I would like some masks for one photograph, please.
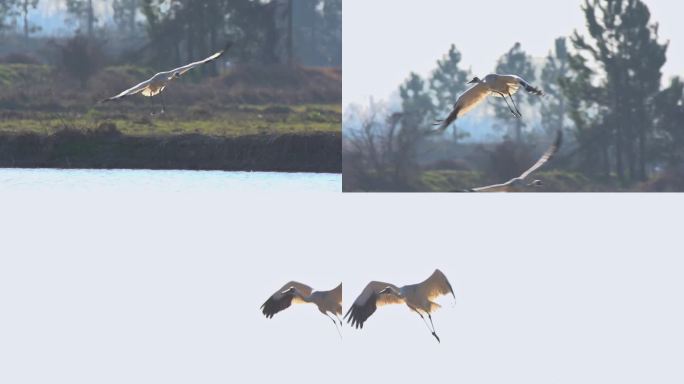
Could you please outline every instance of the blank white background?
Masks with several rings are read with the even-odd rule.
[[[684,308],[681,304],[684,291],[681,218],[684,199],[674,195],[480,195],[202,194],[156,194],[152,195],[65,193],[48,194],[5,193],[0,200],[0,383],[123,383],[329,382],[598,383],[680,383],[684,381]],[[325,290],[344,282],[345,311],[370,279],[378,279],[402,285],[422,281],[436,268],[444,270],[456,291],[457,304],[444,297],[443,308],[433,316],[443,343],[437,344],[418,317],[402,307],[382,307],[360,332],[345,326],[341,341],[330,322],[313,307],[297,306],[267,321],[258,309],[268,295],[293,278]]]

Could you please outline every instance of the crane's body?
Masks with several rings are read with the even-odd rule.
[[[354,328],[361,329],[369,317],[381,306],[396,304],[404,304],[412,311],[416,313],[425,321],[425,314],[429,318],[432,328],[428,327],[433,336],[440,342],[435,330],[431,315],[441,306],[433,301],[440,296],[450,294],[456,299],[451,285],[445,275],[439,270],[435,270],[429,278],[422,282],[417,284],[405,285],[401,287],[388,283],[376,281],[370,282],[356,300],[344,317]]]
[[[158,73],[149,79],[138,84],[112,97],[102,100],[102,102],[108,102],[117,100],[140,93],[144,96],[151,97],[161,94],[170,82],[182,76],[189,71],[202,65],[218,59],[228,51],[232,45],[231,41],[221,50],[203,60],[195,62],[167,71]],[[164,104],[162,99],[162,109],[161,113],[164,113]]]
[[[291,281],[273,294],[261,307],[262,312],[267,318],[271,318],[276,314],[288,308],[293,304],[301,304],[305,303],[314,304],[322,314],[331,319],[337,329],[337,324],[331,314],[336,317],[341,326],[343,321],[338,317],[342,314],[342,285],[341,283],[334,289],[327,291],[315,291],[309,286],[295,281]]]
[[[512,95],[516,94],[520,88],[525,89],[528,93],[540,96],[544,94],[542,90],[538,89],[522,78],[516,75],[506,75],[490,74],[481,79],[476,77],[467,84],[475,84],[463,93],[457,100],[447,118],[443,120],[439,120],[434,123],[438,127],[437,131],[441,132],[445,130],[454,122],[461,117],[475,108],[489,96],[504,98],[511,112],[518,118],[522,116]],[[508,104],[507,96],[512,100],[515,110]]]

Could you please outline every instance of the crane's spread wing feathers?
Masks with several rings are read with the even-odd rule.
[[[455,299],[455,295],[453,291],[452,287],[447,278],[438,268],[433,273],[429,278],[422,282],[418,284],[418,291],[423,295],[429,299],[427,300],[432,300],[441,296],[451,294]]]
[[[379,292],[389,286],[399,291],[398,287],[388,283],[374,281],[368,284],[354,302],[344,317],[352,327],[362,328],[365,322],[376,310],[378,306],[404,303],[401,299],[393,295],[384,294],[380,295]]]
[[[501,75],[496,77],[494,84],[489,84],[490,88],[497,90],[498,92],[492,92],[494,97],[506,97],[510,92],[510,95],[514,95],[518,91],[522,84],[520,82],[521,79],[517,76],[513,75]],[[503,94],[499,93],[499,92],[503,92]]]
[[[149,79],[145,81],[140,83],[135,86],[124,91],[123,91],[117,95],[103,100],[103,102],[116,100],[124,97],[133,95],[145,90],[149,85],[151,81],[151,79]]]
[[[479,83],[469,89],[462,95],[457,102],[457,105],[461,105],[458,117],[460,117],[464,115],[473,109],[483,101],[492,93],[485,84]]]
[[[556,155],[562,145],[563,135],[562,130],[558,130],[556,137],[552,145],[542,156],[535,165],[534,165],[519,177],[522,179],[525,179],[533,173],[542,167]]]
[[[229,42],[221,51],[217,52],[203,60],[197,61],[169,71],[172,75],[177,74],[178,76],[182,76],[187,72],[197,67],[217,59],[223,55],[229,50],[232,45],[232,42]]]
[[[522,78],[518,76],[511,76],[516,79],[518,84],[524,88],[526,92],[539,96],[543,96],[544,95],[544,91],[536,87],[532,86],[529,82]]]
[[[510,182],[509,182],[502,184],[498,184],[484,187],[476,188],[472,189],[472,192],[508,192],[510,187]]]
[[[443,120],[434,122],[439,126],[438,130],[443,131],[445,130],[460,117],[464,115],[473,109],[478,105],[491,93],[488,87],[482,83],[478,83],[467,90],[459,97],[448,117]]]
[[[292,303],[298,304],[304,302],[292,293],[282,293],[292,287],[293,287],[299,291],[305,296],[309,296],[312,292],[312,288],[304,284],[293,281],[285,285],[271,296],[261,307],[262,312],[267,318],[271,318],[276,314],[290,307]]]
[[[342,282],[337,287],[331,290],[327,291],[315,291],[311,296],[319,295],[323,298],[324,302],[324,306],[327,311],[335,312],[338,316],[342,314]]]

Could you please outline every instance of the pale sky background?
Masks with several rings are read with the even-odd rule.
[[[468,1],[458,0],[432,0],[410,1],[382,0],[345,0],[343,23],[343,106],[353,103],[367,104],[370,97],[386,100],[408,76],[412,70],[426,77],[453,42],[463,55],[463,65],[481,76],[494,70],[499,57],[511,48],[516,41],[521,42],[524,49],[534,57],[545,57],[552,48],[557,37],[570,35],[575,29],[586,31],[585,22],[579,0],[519,0],[513,1],[491,0]],[[665,72],[667,78],[673,74],[684,75],[684,24],[681,19],[684,9],[682,1],[662,0],[645,0],[652,13],[652,20],[659,21],[661,41],[671,40]]]
[[[684,214],[682,196],[672,195],[463,195],[359,195],[223,191],[211,185],[191,193],[165,192],[161,180],[153,193],[141,185],[119,185],[111,190],[53,188],[50,192],[2,189],[0,228],[0,383],[138,384],[159,383],[412,383],[631,384],[684,382],[684,308],[679,305],[684,287],[679,218]],[[345,311],[370,279],[379,279],[403,285],[421,281],[437,267],[447,273],[457,295],[456,307],[448,297],[433,318],[443,343],[437,344],[418,317],[402,306],[381,308],[360,332],[345,325],[341,341],[329,320],[311,306],[297,306],[267,321],[258,309],[271,293],[292,278],[326,290],[343,281]],[[530,212],[553,212],[554,225],[538,225],[545,218]]]

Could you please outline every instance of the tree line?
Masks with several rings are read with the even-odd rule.
[[[66,22],[74,26],[76,34],[98,42],[117,39],[129,39],[131,46],[139,45],[135,57],[143,56],[148,63],[171,65],[179,64],[209,55],[222,47],[227,39],[236,41],[236,56],[245,61],[252,61],[267,64],[281,63],[320,66],[341,66],[341,22],[342,0],[273,0],[268,2],[248,0],[113,0],[111,4],[115,29],[106,29],[93,10],[100,0],[66,0]],[[38,7],[40,0],[0,0],[0,32],[17,29],[17,20],[22,20],[24,38],[28,38],[41,28],[31,24],[28,15],[30,10]],[[147,37],[144,46],[140,46],[140,35]]]

